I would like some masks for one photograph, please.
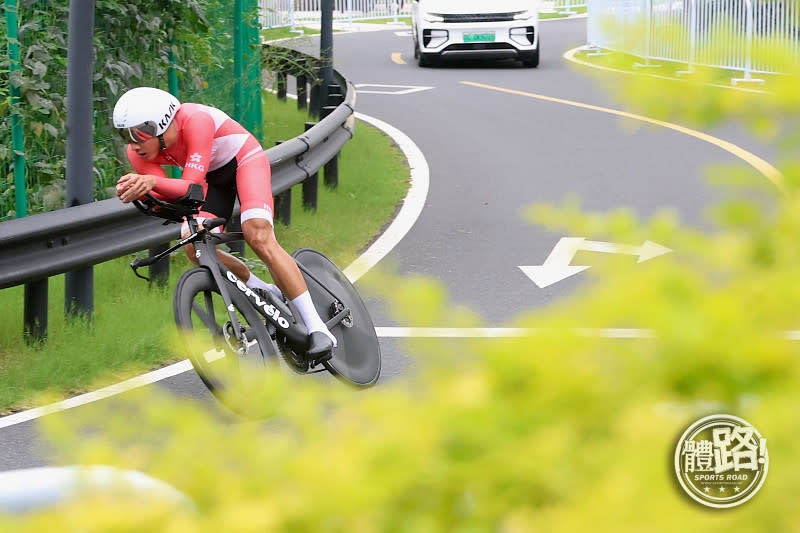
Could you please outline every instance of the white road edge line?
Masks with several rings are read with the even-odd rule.
[[[403,152],[411,169],[410,177],[411,183],[408,193],[398,214],[390,225],[383,233],[366,251],[344,270],[345,274],[353,283],[390,252],[411,229],[421,213],[427,197],[429,182],[429,168],[423,153],[410,138],[398,129],[376,118],[360,113],[355,113],[356,118],[381,130],[394,140]],[[51,413],[62,411],[107,398],[192,370],[191,363],[188,359],[110,386],[45,406],[22,411],[0,418],[0,429],[32,420]]]
[[[377,336],[383,338],[508,338],[532,336],[542,332],[542,328],[511,328],[507,327],[467,328],[418,327],[376,327]],[[642,329],[620,328],[582,328],[575,330],[583,336],[619,339],[634,339],[651,338],[653,333]]]
[[[391,251],[413,227],[422,212],[427,198],[429,186],[429,167],[422,151],[405,133],[383,121],[360,113],[355,113],[356,118],[381,130],[394,140],[404,154],[410,167],[410,187],[398,214],[387,229],[383,233],[363,254],[344,270],[345,275],[353,282],[357,280]]]
[[[127,380],[110,386],[77,396],[49,405],[20,412],[0,418],[0,429],[31,420],[48,414],[65,410],[108,398],[182,373],[194,369],[188,359]]]

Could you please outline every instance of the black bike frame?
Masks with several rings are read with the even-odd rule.
[[[279,333],[286,337],[292,348],[301,353],[308,347],[308,332],[304,324],[298,322],[289,308],[284,302],[279,300],[267,290],[265,302],[220,261],[214,241],[221,243],[233,240],[241,240],[242,233],[212,234],[208,228],[200,228],[198,222],[192,217],[187,217],[190,231],[190,235],[156,256],[135,260],[131,265],[138,277],[148,279],[137,272],[137,268],[150,265],[165,257],[174,251],[192,243],[195,248],[195,257],[199,266],[208,270],[211,274],[219,290],[234,329],[238,334],[242,329],[241,324],[236,316],[228,290],[237,290],[245,295],[253,308],[276,328]],[[349,314],[349,309],[345,309],[328,321],[328,328],[337,323]]]

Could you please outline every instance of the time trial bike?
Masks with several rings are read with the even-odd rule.
[[[380,347],[371,317],[361,297],[342,271],[321,252],[302,247],[291,254],[303,275],[317,311],[337,340],[332,356],[318,364],[307,356],[308,332],[299,314],[287,300],[267,291],[253,291],[219,260],[216,245],[244,239],[241,232],[215,233],[211,230],[227,223],[223,218],[204,220],[201,225],[195,218],[204,202],[202,188],[193,183],[186,195],[169,203],[149,194],[133,203],[145,214],[165,219],[165,224],[188,222],[189,235],[155,256],[132,260],[131,266],[137,276],[146,279],[137,269],[156,263],[186,245],[193,244],[198,266],[183,273],[177,281],[173,299],[174,315],[183,347],[201,380],[216,397],[226,403],[243,379],[252,379],[254,368],[283,365],[298,373],[311,373],[326,369],[340,379],[360,387],[369,387],[378,381],[381,367]]]

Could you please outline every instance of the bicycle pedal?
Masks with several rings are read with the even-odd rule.
[[[328,361],[333,358],[333,350],[320,355],[313,359],[308,359],[308,365],[310,369],[314,369],[318,365]]]

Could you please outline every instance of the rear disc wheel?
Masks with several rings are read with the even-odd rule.
[[[337,345],[330,360],[323,363],[330,372],[344,380],[357,386],[364,387],[373,385],[378,379],[381,367],[380,347],[374,325],[367,309],[355,288],[337,266],[321,253],[315,250],[306,248],[297,250],[291,255],[299,264],[315,306],[321,318],[326,322],[344,309],[349,309],[349,315],[332,327],[331,331],[337,339]]]

